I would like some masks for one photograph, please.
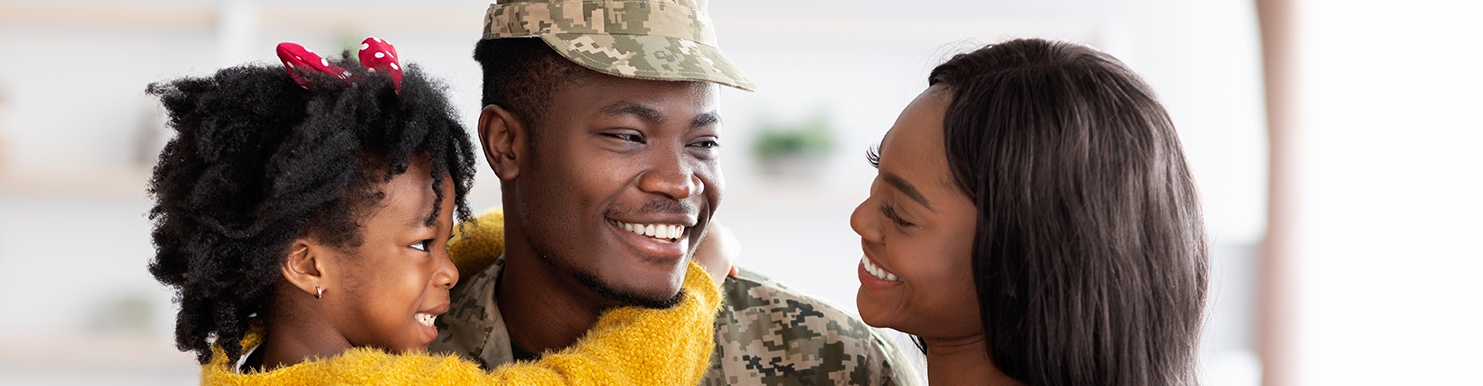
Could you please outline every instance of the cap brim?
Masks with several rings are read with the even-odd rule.
[[[717,48],[690,40],[664,36],[618,35],[569,33],[565,34],[543,34],[539,36],[554,50],[571,61],[593,70],[615,76],[643,79],[678,81],[702,81],[716,83],[748,91],[755,91],[755,85]]]

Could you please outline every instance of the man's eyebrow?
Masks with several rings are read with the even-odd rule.
[[[882,172],[882,176],[885,182],[894,187],[912,199],[923,205],[926,208],[935,212],[935,210],[924,196],[911,184],[902,178],[889,172]]]
[[[721,118],[717,111],[710,111],[696,116],[692,121],[690,127],[693,128],[697,128],[709,125],[717,124],[721,122]]]
[[[635,116],[651,124],[663,124],[664,118],[657,110],[634,102],[625,101],[621,101],[604,107],[599,110],[600,115],[615,116],[630,115]]]

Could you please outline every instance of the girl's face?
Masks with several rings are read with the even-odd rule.
[[[449,289],[458,281],[458,274],[447,253],[447,242],[451,236],[454,205],[452,181],[446,178],[441,182],[444,195],[437,218],[431,224],[427,223],[436,199],[427,161],[413,163],[406,172],[395,177],[381,188],[385,195],[380,204],[361,223],[362,245],[342,251],[329,250],[326,277],[326,289],[321,300],[330,323],[354,346],[383,348],[392,352],[424,351],[437,334],[433,319],[449,310]]]
[[[851,217],[851,226],[861,237],[864,257],[857,271],[861,285],[857,297],[857,306],[864,321],[872,326],[892,328],[929,339],[948,339],[972,337],[983,332],[972,274],[971,255],[977,220],[977,210],[970,198],[959,189],[946,161],[943,132],[943,119],[952,96],[947,87],[935,86],[925,91],[906,107],[881,143],[877,176],[872,184],[870,197],[856,208]]]

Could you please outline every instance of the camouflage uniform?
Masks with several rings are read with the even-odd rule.
[[[716,346],[709,370],[699,385],[707,386],[730,385],[913,385],[917,383],[916,374],[894,345],[858,319],[802,292],[787,287],[759,274],[743,269],[737,277],[727,278],[723,286],[724,302],[715,322]],[[438,319],[439,337],[428,347],[432,352],[457,354],[489,370],[514,360],[509,334],[497,305],[495,289],[504,262],[500,256],[487,268],[460,282],[451,292],[452,307]],[[454,256],[456,261],[472,256]]]

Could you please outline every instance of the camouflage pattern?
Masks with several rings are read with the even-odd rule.
[[[707,81],[755,92],[755,85],[717,48],[712,22],[704,12],[704,4],[691,0],[501,0],[490,6],[485,19],[484,39],[539,37],[562,56],[578,64],[596,71],[616,76],[641,79],[664,80]]]
[[[701,382],[704,386],[741,385],[796,386],[811,385],[915,385],[919,379],[910,363],[893,344],[859,319],[818,299],[749,270],[739,269],[738,276],[726,279],[723,289],[725,301],[716,321],[716,351],[713,355],[711,368]]]
[[[857,318],[808,295],[775,282],[759,274],[743,269],[737,277],[727,278],[723,290],[725,300],[716,320],[716,347],[710,368],[700,386],[739,385],[795,386],[810,385],[914,385],[919,382],[915,371],[893,344]],[[503,264],[502,256],[487,268],[460,283],[451,291],[451,309],[437,320],[440,336],[428,347],[431,352],[456,354],[490,369],[513,361],[509,334],[496,303],[495,289]]]
[[[450,309],[434,321],[440,335],[429,345],[429,352],[455,354],[479,364],[482,368],[489,370],[513,361],[513,353],[506,325],[496,303],[495,289],[504,261],[502,254],[490,266],[471,277],[461,280],[450,292]],[[450,249],[450,254],[456,253]]]

